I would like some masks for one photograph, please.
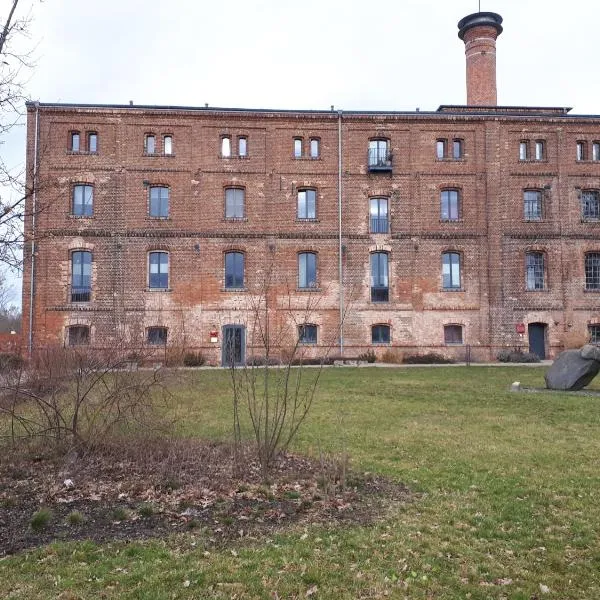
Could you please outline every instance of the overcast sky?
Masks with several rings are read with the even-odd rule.
[[[230,0],[219,2],[180,0],[21,0],[19,12],[31,11],[30,44],[34,44],[37,63],[27,85],[30,98],[46,102],[153,104],[265,108],[329,109],[330,105],[346,110],[434,110],[441,104],[462,104],[466,103],[464,45],[457,36],[457,21],[478,10],[478,0],[306,0],[297,3],[284,0]],[[501,13],[505,30],[497,42],[498,103],[502,105],[571,106],[575,113],[600,114],[600,82],[597,53],[600,6],[595,0],[481,0],[481,10]],[[24,161],[24,130],[17,132],[2,149],[16,163]],[[10,0],[0,0],[1,17],[6,15]]]

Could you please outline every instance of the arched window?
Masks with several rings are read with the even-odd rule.
[[[95,131],[90,131],[87,136],[88,150],[89,153],[97,153],[98,151],[98,135]]]
[[[147,133],[144,137],[144,153],[149,154],[156,154],[156,136],[152,133]]]
[[[91,276],[92,254],[90,251],[79,250],[71,252],[71,279],[70,302],[89,302],[91,298]]]
[[[225,289],[243,289],[245,284],[244,278],[245,264],[244,265],[245,259],[243,252],[227,252],[225,255]]]
[[[384,138],[374,138],[369,141],[368,158],[368,165],[370,170],[375,171],[380,170],[387,171],[391,170],[392,164],[392,159],[389,147],[389,140]]]
[[[80,217],[89,217],[93,216],[93,186],[89,184],[77,184],[73,186],[72,203],[72,215]]]
[[[460,195],[458,189],[442,189],[440,195],[441,220],[446,221],[456,221],[460,219]]]
[[[153,251],[148,253],[148,262],[149,266],[148,271],[148,287],[151,289],[168,289],[169,285],[169,256],[168,252],[162,251]]]
[[[312,289],[317,287],[317,254],[309,252],[298,253],[298,287],[301,289]]]
[[[389,228],[388,207],[388,198],[371,198],[369,201],[370,225],[370,233],[388,233]]]
[[[80,144],[80,131],[71,131],[69,141],[69,150],[72,152],[80,152],[81,147]]]
[[[461,255],[457,252],[444,252],[442,255],[442,286],[444,290],[457,290],[461,289]]]

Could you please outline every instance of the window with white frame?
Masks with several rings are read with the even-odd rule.
[[[149,289],[163,289],[165,290],[169,288],[169,254],[165,251],[153,251],[148,253],[148,285]]]

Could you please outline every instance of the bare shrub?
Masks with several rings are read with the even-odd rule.
[[[399,364],[403,362],[403,353],[400,351],[387,349],[381,354],[380,360],[382,363],[391,364]]]
[[[45,447],[67,451],[74,449],[80,451],[113,435],[157,426],[156,413],[158,400],[166,400],[168,396],[162,371],[158,369],[132,372],[126,369],[129,359],[127,353],[113,350],[103,352],[84,347],[47,347],[37,352],[26,369],[0,376],[0,391],[5,397],[0,406],[0,414],[5,416],[4,422],[7,426],[3,431],[0,427],[0,441],[9,441],[14,445],[25,441],[41,443]]]

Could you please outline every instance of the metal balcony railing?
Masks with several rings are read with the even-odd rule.
[[[370,171],[392,171],[392,154],[387,149],[381,148],[370,148],[368,151],[368,166]]]
[[[389,223],[388,218],[384,217],[370,217],[370,232],[378,234],[383,233],[388,233],[389,229]]]
[[[70,296],[70,302],[89,302],[91,298],[91,289],[88,287],[71,287]]]
[[[389,287],[379,287],[371,286],[371,302],[389,302]]]

